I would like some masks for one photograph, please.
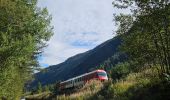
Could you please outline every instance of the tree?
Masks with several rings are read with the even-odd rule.
[[[36,68],[39,66],[37,60],[38,56],[42,53],[42,48],[46,46],[45,42],[49,40],[52,35],[52,27],[50,26],[50,22],[51,18],[48,14],[47,9],[43,9],[37,8],[36,3],[37,5],[37,0],[0,0],[0,54],[0,98],[5,98],[11,100],[19,99],[22,93],[23,87],[24,87],[24,83],[30,78]]]
[[[50,91],[49,87],[50,89],[49,85],[46,85],[45,84],[44,89],[45,92],[49,92]]]
[[[116,66],[111,69],[111,78],[114,80],[122,78],[128,75],[132,70],[131,66],[130,65],[128,62],[123,62],[125,63],[120,63],[116,64]]]
[[[41,83],[39,81],[37,89],[37,93],[42,93],[43,90],[42,87]]]
[[[132,10],[131,14],[127,15],[119,14],[121,15],[115,16],[115,20],[118,24],[121,27],[119,27],[117,32],[118,34],[123,36],[124,40],[124,43],[121,49],[129,55],[130,60],[134,60],[139,62],[138,63],[142,66],[148,65],[151,66],[157,66],[157,65],[161,66],[161,68],[160,72],[163,73],[170,73],[170,42],[169,44],[170,38],[170,9],[170,1],[168,0],[116,0],[113,4],[115,7],[120,8],[128,8]]]

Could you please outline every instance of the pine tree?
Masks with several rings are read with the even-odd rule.
[[[44,87],[44,91],[47,92],[49,92],[50,91],[49,86],[50,85],[45,85]]]
[[[39,81],[37,89],[37,93],[42,93],[43,90],[42,87],[41,83]]]

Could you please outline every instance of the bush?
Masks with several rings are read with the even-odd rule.
[[[123,62],[125,63],[120,63],[116,65],[116,66],[112,68],[111,72],[111,76],[113,80],[119,79],[126,76],[130,73],[131,69],[130,68],[130,64],[127,62]]]

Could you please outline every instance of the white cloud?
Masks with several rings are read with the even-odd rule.
[[[53,18],[52,20],[52,24],[54,27],[54,35],[49,42],[49,46],[45,49],[44,48],[43,59],[39,62],[51,65],[60,63],[67,59],[67,58],[79,53],[81,53],[88,50],[93,48],[99,44],[113,37],[113,31],[114,27],[113,22],[113,15],[114,11],[112,5],[112,0],[40,0],[38,6],[43,7],[47,7],[49,11]],[[81,45],[85,44],[89,44],[87,45],[82,46],[74,45],[74,44],[78,43],[79,41]]]
[[[44,51],[43,55],[43,59],[39,61],[41,62],[39,63],[52,65],[60,63],[67,59],[69,57],[73,56],[78,53],[81,53],[88,50],[88,48],[82,48],[76,47],[69,45],[66,43],[62,43],[58,41],[51,41],[53,42],[49,43],[49,45]]]

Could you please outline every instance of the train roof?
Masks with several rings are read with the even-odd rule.
[[[81,77],[91,74],[97,72],[105,72],[106,73],[104,70],[100,69],[96,70],[95,70],[91,72],[85,73],[81,75],[71,78],[60,83],[64,83],[78,78]]]

